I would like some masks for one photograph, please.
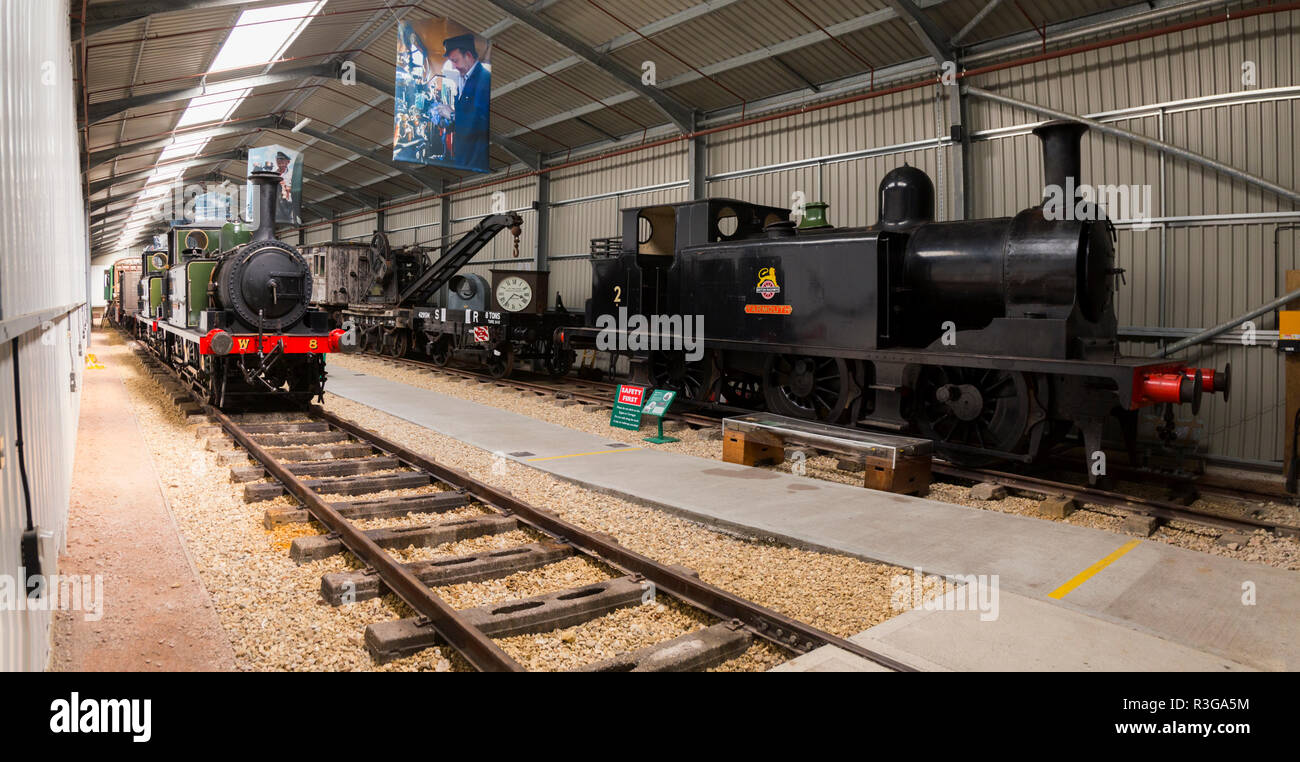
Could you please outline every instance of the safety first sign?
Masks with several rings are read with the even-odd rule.
[[[639,430],[641,421],[641,411],[645,398],[645,387],[631,385],[620,385],[617,398],[611,415],[610,426],[635,431]]]

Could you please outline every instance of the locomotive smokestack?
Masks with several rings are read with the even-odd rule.
[[[275,219],[278,190],[282,178],[277,172],[269,170],[256,170],[249,175],[250,180],[254,185],[256,196],[254,207],[255,213],[255,228],[250,241],[274,240],[275,236]]]
[[[1088,130],[1088,126],[1082,123],[1068,120],[1058,120],[1046,123],[1032,130],[1043,143],[1044,186],[1056,186],[1077,199],[1077,190],[1081,183],[1081,137]]]

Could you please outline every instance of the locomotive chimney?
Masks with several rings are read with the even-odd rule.
[[[1088,126],[1079,122],[1067,120],[1055,120],[1037,127],[1032,131],[1042,140],[1043,148],[1044,182],[1046,187],[1055,186],[1061,188],[1062,194],[1068,194],[1074,198],[1078,198],[1078,188],[1081,183],[1081,137],[1088,130]]]
[[[249,179],[253,183],[256,196],[254,207],[255,213],[255,228],[250,241],[274,240],[275,236],[275,219],[278,189],[282,179],[279,173],[269,170],[256,170],[249,174]]]

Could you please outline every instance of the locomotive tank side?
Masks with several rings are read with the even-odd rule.
[[[768,237],[685,248],[674,265],[681,287],[679,308],[682,315],[701,315],[710,342],[725,349],[760,344],[774,351],[801,347],[850,355],[877,347],[884,305],[879,298],[881,279],[888,258],[882,253],[887,235],[868,229],[845,229],[823,234],[796,234],[788,226],[771,227]]]

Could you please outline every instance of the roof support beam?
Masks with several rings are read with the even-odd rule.
[[[245,4],[248,0],[121,0],[117,2],[89,5],[85,22],[85,35],[89,36],[160,13],[188,10],[197,10]]]
[[[891,8],[885,8],[826,27],[825,34],[821,31],[810,32],[788,40],[711,64],[699,67],[699,72],[687,71],[659,84],[660,89],[666,90],[724,72],[732,70],[814,45],[825,43],[827,33],[835,38],[878,25],[897,18],[897,13]],[[603,103],[591,103],[538,121],[510,132],[508,137],[515,137],[597,111],[609,106],[633,100],[638,96],[636,92],[629,91],[603,99]],[[927,8],[941,5],[949,0],[918,0],[918,7]]]
[[[952,60],[952,51],[946,36],[934,21],[920,10],[912,0],[885,0],[898,16],[905,20],[928,53],[939,63]]]
[[[1121,138],[1205,167],[1234,179],[1253,185],[1296,204],[1300,204],[1300,192],[1274,183],[1236,168],[1161,140],[1152,138],[1082,116],[1054,109],[967,85],[966,91],[973,96],[1016,107],[1051,118],[1077,121],[1087,125],[1094,131]]]
[[[360,209],[369,210],[374,209],[378,203],[378,196],[367,198],[358,193],[365,188],[345,189],[329,180],[321,173],[304,170],[304,183],[308,182],[331,191],[335,194],[329,198],[345,197],[360,205]],[[245,182],[246,178],[217,171],[219,181],[228,181]],[[326,207],[322,207],[332,215],[340,213]],[[310,202],[320,206],[319,202]],[[303,203],[308,203],[304,196]]]
[[[150,167],[121,175],[109,177],[89,184],[89,191],[91,195],[119,184],[147,178],[157,171],[159,167]],[[227,160],[246,158],[246,153],[238,150],[233,150],[210,155],[198,157],[176,164],[163,165],[169,167],[181,166],[182,170],[196,166],[205,165]]]
[[[564,47],[577,56],[599,68],[631,90],[648,99],[674,123],[681,132],[689,131],[692,120],[692,109],[668,95],[662,88],[642,84],[640,77],[625,70],[622,65],[605,54],[588,47],[583,41],[534,12],[511,0],[485,0],[552,41]]]
[[[173,133],[157,139],[127,144],[92,152],[89,157],[91,170],[120,156],[162,148],[187,139],[188,133],[178,135]],[[281,123],[280,117],[275,115],[269,116],[193,131],[194,136],[205,135],[213,138],[231,134],[235,134],[255,129],[278,127]]]
[[[391,158],[391,149],[368,149],[332,133],[320,131],[310,127],[300,127],[296,132],[339,147],[365,158],[391,168],[399,170],[416,181],[426,189],[437,192],[442,179],[422,167],[410,167],[401,165]]]
[[[251,88],[290,81],[296,81],[315,76],[331,77],[337,68],[332,64],[312,64],[305,66],[293,67],[270,73],[224,79],[213,83],[201,83],[196,86],[146,94],[90,104],[87,112],[89,124],[97,123],[130,109],[169,101],[184,100],[207,94],[215,88],[220,88],[219,92],[234,89]]]
[[[607,54],[642,40],[642,36],[649,37],[663,32],[701,16],[720,10],[742,0],[706,0],[706,1],[645,25],[633,32],[629,31],[595,48],[597,53]],[[582,63],[583,59],[575,55],[566,58],[544,67],[543,71],[530,72],[498,87],[493,89],[493,98],[499,97],[544,78]],[[491,37],[499,32],[497,25],[484,32],[484,37]],[[540,3],[535,3],[529,7],[534,11],[541,11]],[[512,25],[514,19],[507,19]]]
[[[989,14],[999,6],[1002,0],[987,0],[986,5],[959,31],[951,38],[951,44],[955,46],[980,24]]]
[[[336,214],[330,209],[303,199],[301,203],[303,208],[315,213],[319,219],[324,220],[333,218]]]

